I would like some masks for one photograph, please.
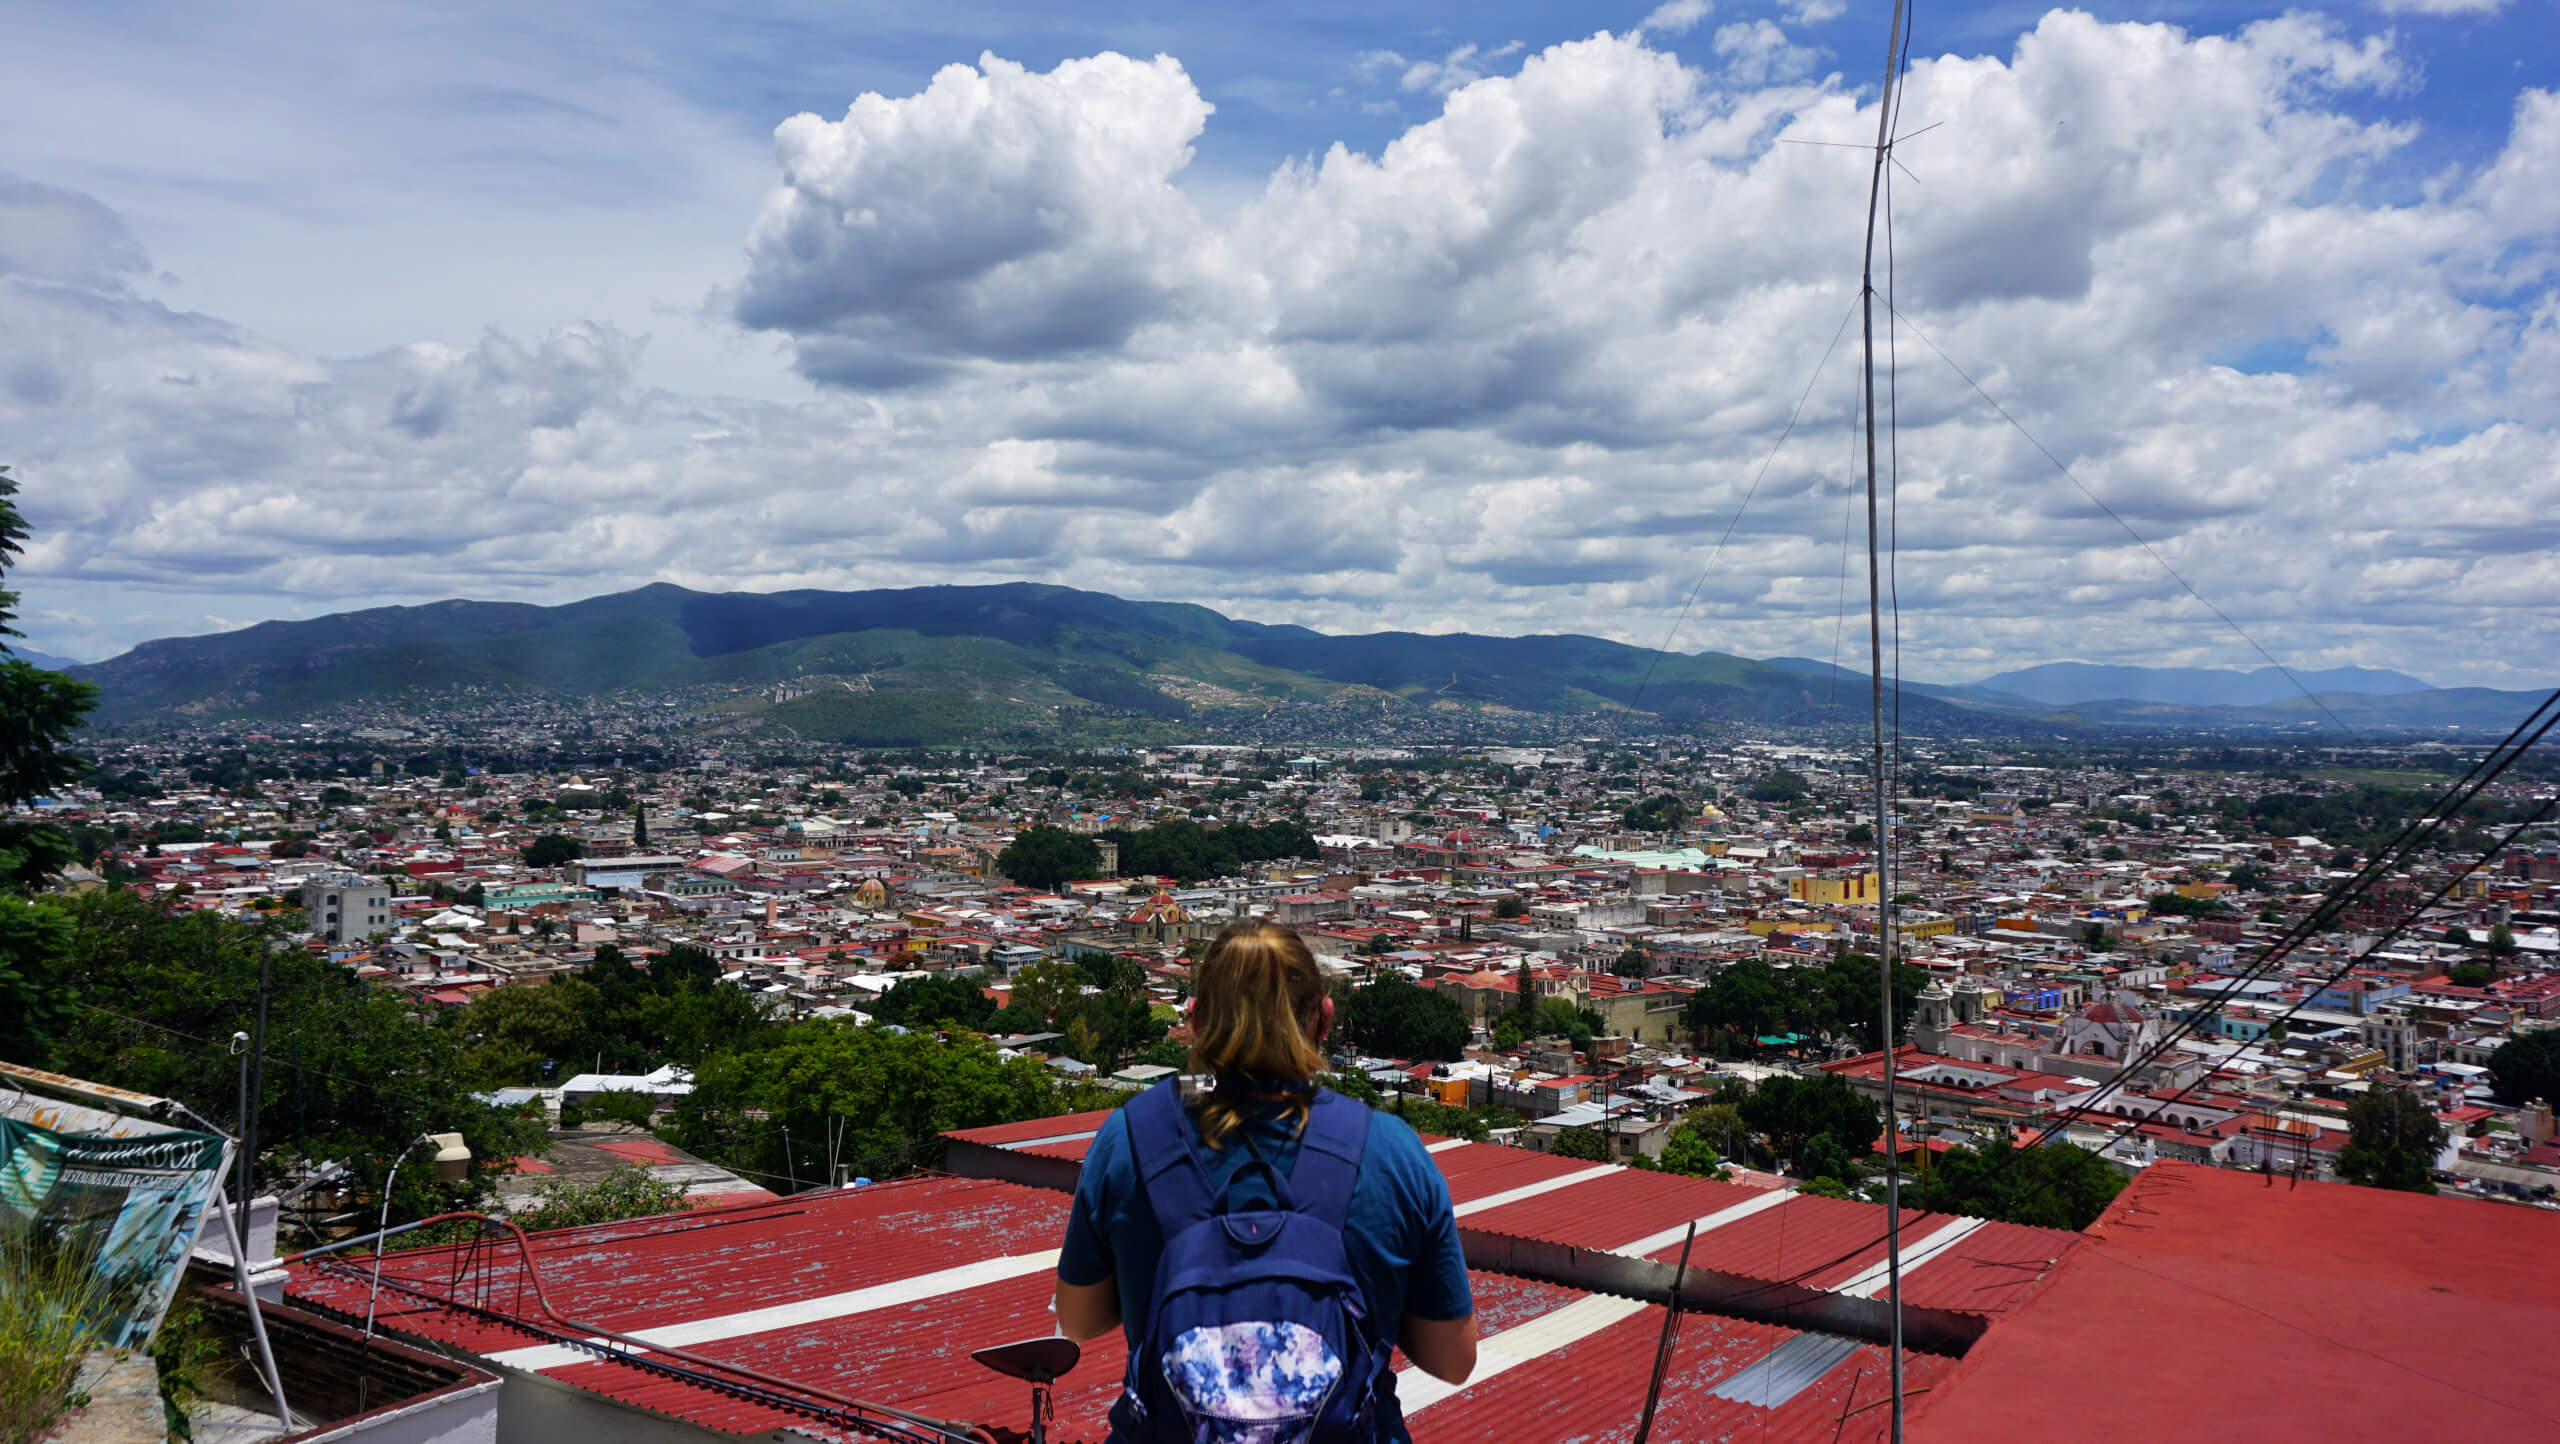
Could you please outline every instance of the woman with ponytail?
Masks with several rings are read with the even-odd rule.
[[[1335,1005],[1306,943],[1289,927],[1252,919],[1222,930],[1195,970],[1188,1077],[1178,1080],[1181,1134],[1211,1188],[1229,1210],[1271,1206],[1275,1193],[1266,1178],[1290,1179],[1313,1111],[1356,1106],[1320,1087]],[[1475,1365],[1476,1333],[1470,1288],[1446,1182],[1416,1134],[1392,1114],[1369,1114],[1341,1225],[1343,1251],[1379,1345],[1399,1344],[1413,1364],[1450,1382],[1463,1382]],[[1056,1308],[1062,1332],[1082,1342],[1121,1326],[1135,1349],[1144,1330],[1166,1237],[1145,1181],[1161,1175],[1155,1160],[1143,1169],[1132,1136],[1133,1102],[1106,1121],[1086,1157],[1059,1261]],[[1378,1421],[1377,1440],[1407,1438],[1391,1400]]]

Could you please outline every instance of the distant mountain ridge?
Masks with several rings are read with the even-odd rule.
[[[1982,713],[2048,722],[2058,726],[2179,731],[2240,728],[2346,727],[2354,731],[2505,730],[2542,700],[2542,693],[2481,688],[2436,688],[2404,673],[2360,668],[2295,671],[2300,689],[2278,669],[2226,670],[2057,663],[2015,670],[1961,685],[1902,681],[1902,690]],[[1867,696],[1867,674],[1806,657],[1769,658],[1770,665],[1797,672],[1860,697]]]
[[[21,645],[11,645],[8,654],[38,667],[55,671],[61,671],[83,665],[70,659],[43,652]]]
[[[77,672],[102,687],[102,724],[293,718],[344,708],[483,693],[586,697],[659,691],[726,728],[889,745],[973,738],[1035,740],[1101,715],[1209,726],[1291,709],[1348,719],[1351,711],[1563,717],[1642,713],[1668,721],[1824,722],[1858,705],[1785,669],[1722,653],[1664,654],[1588,636],[1336,635],[1228,618],[1208,609],[1028,583],[847,592],[698,593],[664,583],[558,606],[462,601],[380,608],[149,643]],[[1905,698],[1905,726],[1980,731],[1986,722],[1924,697]]]
[[[878,745],[1156,740],[1250,729],[1353,739],[1392,733],[1388,720],[1494,733],[1528,718],[1552,728],[1610,716],[1640,727],[1739,722],[1786,726],[1857,725],[1869,702],[1864,675],[1800,657],[1760,661],[1723,653],[1668,654],[1588,636],[1382,633],[1342,636],[1229,618],[1199,605],[1135,601],[1059,586],[1019,583],[841,592],[702,593],[663,583],[556,606],[459,600],[365,610],[142,644],[109,661],[69,669],[101,687],[100,726],[290,719],[501,698],[646,699],[672,719],[716,732]],[[2145,697],[2267,694],[2253,674],[2095,667],[2068,662],[1953,686],[1905,682],[1895,702],[1904,730],[1939,735],[2068,737],[2111,730],[2325,726],[2330,712],[2357,728],[2507,727],[2530,696],[2477,689],[2439,691],[2399,674],[2350,669],[2300,676],[2365,689],[2322,694],[2327,714],[2290,690],[2256,704],[2198,704]],[[2077,685],[2109,685],[2129,695],[2063,697]]]
[[[2191,706],[2266,706],[2300,700],[2305,692],[2389,696],[2438,690],[2431,684],[2397,671],[2356,667],[2284,670],[2271,666],[2248,671],[2186,667],[2168,668],[2059,662],[2002,672],[1970,685],[2062,707],[2103,699]]]

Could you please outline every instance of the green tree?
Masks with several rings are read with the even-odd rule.
[[[653,1131],[657,1121],[656,1100],[648,1094],[622,1089],[609,1089],[589,1096],[579,1108],[580,1123],[618,1122],[643,1131]],[[562,1123],[564,1127],[572,1126],[567,1116],[568,1106],[564,1101]]]
[[[2448,1137],[2444,1124],[2414,1091],[2395,1087],[2376,1087],[2352,1100],[2348,1108],[2350,1143],[2340,1152],[2336,1171],[2345,1182],[2371,1187],[2430,1194],[2438,1192],[2430,1175],[2436,1156]]]
[[[1801,1152],[1793,1161],[1797,1175],[1814,1182],[1832,1181],[1838,1183],[1840,1196],[1851,1196],[1862,1180],[1852,1158],[1852,1146],[1859,1153],[1868,1152],[1863,1146],[1848,1145],[1831,1133],[1816,1133],[1807,1139]]]
[[[425,1168],[402,1169],[392,1212],[401,1219],[492,1197],[494,1179],[547,1146],[540,1119],[476,1100],[484,1081],[466,1059],[461,1033],[419,1014],[412,998],[360,983],[348,969],[296,948],[275,924],[242,924],[208,912],[167,913],[132,892],[112,891],[70,899],[64,905],[73,922],[62,970],[65,984],[100,1004],[83,1007],[51,1044],[54,1067],[78,1077],[179,1100],[226,1127],[236,1123],[238,1066],[226,1040],[254,1027],[262,958],[269,974],[269,1012],[263,1088],[255,1104],[261,1143],[253,1174],[263,1188],[283,1182],[294,1159],[345,1164],[359,1190],[378,1187],[394,1158],[422,1132],[460,1131],[474,1156],[470,1176],[459,1185],[439,1185]]]
[[[1654,1165],[1663,1171],[1719,1179],[1730,1176],[1720,1154],[1707,1136],[1686,1123],[1674,1127]]]
[[[1365,1074],[1354,1071],[1337,1071],[1327,1076],[1326,1085],[1335,1091],[1373,1108],[1378,1107],[1385,1099],[1375,1082]]]
[[[1102,868],[1100,850],[1092,839],[1043,823],[1025,827],[995,859],[996,869],[1018,885],[1051,892],[1068,881],[1098,877]],[[1138,871],[1130,867],[1124,854],[1123,870]]]
[[[1683,1010],[1683,1022],[1693,1028],[1728,1031],[1749,1038],[1770,1034],[1786,1016],[1790,1000],[1772,967],[1757,958],[1745,958],[1722,968],[1706,986],[1693,992]]]
[[[2021,1151],[2004,1137],[1981,1149],[1955,1148],[1938,1155],[1930,1169],[1905,1176],[1910,1200],[1923,1209],[2041,1227],[2078,1230],[2092,1224],[2127,1181],[2093,1152],[2059,1141]]]
[[[1462,1008],[1440,991],[1423,989],[1399,973],[1388,972],[1364,986],[1353,990],[1338,1008],[1337,1024],[1351,1041],[1373,1055],[1417,1061],[1455,1061],[1463,1057],[1470,1033]]]
[[[520,858],[526,865],[536,868],[557,868],[584,856],[584,845],[577,839],[566,834],[548,833],[537,838],[520,850]]]
[[[1540,1000],[1526,1022],[1533,1034],[1565,1037],[1576,1052],[1587,1051],[1593,1038],[1603,1024],[1597,1014],[1576,1007],[1568,996],[1551,995]]]
[[[984,1032],[998,1010],[995,1003],[987,996],[978,978],[943,972],[905,979],[892,986],[867,1010],[874,1021],[926,1030],[952,1025]]]
[[[1874,842],[1875,834],[1872,825],[1864,822],[1857,822],[1850,825],[1843,833],[1844,841],[1854,846],[1863,846]]]
[[[662,1181],[640,1167],[623,1167],[587,1183],[558,1177],[544,1179],[534,1187],[531,1203],[512,1214],[513,1221],[528,1231],[543,1231],[685,1212],[688,1183]]]
[[[1597,1129],[1578,1126],[1564,1129],[1557,1134],[1549,1150],[1554,1156],[1596,1162],[1607,1162],[1609,1151],[1606,1139]]]
[[[1010,1022],[1021,1031],[1063,1031],[1067,1023],[1081,1013],[1083,976],[1073,965],[1054,959],[1045,959],[1013,974],[1010,1002],[1005,1010]]]
[[[1677,830],[1684,818],[1685,808],[1679,798],[1670,794],[1661,794],[1625,810],[1621,817],[1621,825],[1632,831],[1655,832],[1668,832]]]
[[[2486,951],[2495,959],[2502,961],[2511,959],[2518,955],[2520,948],[2508,924],[2500,923],[2492,926],[2486,945]]]
[[[1821,1074],[1810,1078],[1785,1075],[1770,1077],[1739,1102],[1740,1116],[1754,1131],[1766,1136],[1776,1159],[1802,1161],[1812,1139],[1829,1136],[1834,1147],[1854,1158],[1870,1151],[1881,1130],[1881,1116],[1876,1107],[1836,1074]]]
[[[520,982],[486,991],[471,999],[454,1022],[462,1040],[465,1066],[490,1087],[541,1082],[543,1061],[576,1057],[601,1000],[597,989],[579,977],[558,976],[543,982]]]
[[[1038,1060],[1004,1057],[981,1035],[902,1034],[825,1019],[791,1024],[761,1048],[716,1053],[696,1070],[695,1089],[676,1108],[672,1131],[679,1144],[717,1162],[760,1175],[775,1188],[824,1181],[825,1139],[836,1138],[836,1157],[854,1174],[881,1178],[939,1162],[941,1134],[946,1131],[1055,1115],[1087,1101],[1060,1088]]]
[[[71,936],[65,914],[51,903],[29,902],[26,897],[75,860],[78,850],[67,830],[50,822],[6,814],[80,779],[91,767],[69,744],[97,700],[94,687],[10,655],[6,640],[22,636],[13,626],[19,593],[0,587],[0,1048],[25,1061],[43,1062],[47,1039],[69,1023],[77,996],[65,989],[60,975]],[[0,465],[0,581],[4,581],[30,533],[12,500],[18,485]]]
[[[1783,804],[1799,801],[1810,795],[1810,782],[1800,774],[1784,768],[1777,768],[1754,782],[1747,790],[1746,795],[1754,801]]]
[[[1650,959],[1641,946],[1631,946],[1619,954],[1612,964],[1611,971],[1618,976],[1638,979],[1648,976],[1650,969]]]
[[[1507,894],[1496,901],[1492,909],[1492,915],[1499,919],[1516,919],[1526,916],[1527,906],[1524,900],[1515,894]]]
[[[2493,1095],[2502,1105],[2519,1106],[2537,1099],[2560,1104],[2560,1029],[2543,1029],[2510,1039],[2492,1053],[2487,1062]]]
[[[1399,1096],[1395,1110],[1419,1133],[1476,1142],[1486,1142],[1495,1128],[1513,1126],[1517,1120],[1498,1110],[1462,1108],[1431,1101],[1420,1100]]]
[[[1665,1171],[1712,1178],[1726,1178],[1725,1160],[1747,1156],[1749,1130],[1735,1104],[1719,1103],[1691,1109],[1673,1129],[1657,1164]]]

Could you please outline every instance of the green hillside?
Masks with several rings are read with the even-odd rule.
[[[462,601],[364,611],[150,643],[79,672],[102,687],[101,725],[296,719],[350,709],[466,704],[470,698],[666,698],[708,728],[877,745],[982,740],[1046,741],[1195,735],[1241,718],[1348,707],[1423,715],[1619,716],[1631,722],[1749,721],[1792,724],[1855,720],[1829,681],[1719,653],[1665,656],[1589,636],[1343,635],[1233,620],[1196,606],[1136,602],[1062,587],[1021,584],[872,591],[702,594],[662,584],[556,607]],[[1979,730],[1999,723],[1916,694],[1905,698],[1905,727]]]

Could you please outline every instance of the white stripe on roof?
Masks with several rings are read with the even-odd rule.
[[[1606,1295],[1592,1295],[1484,1340],[1479,1347],[1479,1366],[1464,1384],[1450,1384],[1409,1366],[1398,1373],[1397,1389],[1406,1414],[1446,1399],[1491,1376],[1560,1349],[1640,1311],[1648,1305]],[[1699,1234],[1721,1228],[1795,1198],[1793,1189],[1780,1189],[1733,1205],[1695,1221]],[[1641,1237],[1610,1252],[1635,1257],[1643,1257],[1686,1238],[1689,1226],[1685,1224]],[[1526,1192],[1540,1192],[1584,1180],[1607,1169],[1594,1169],[1532,1186]],[[1525,1190],[1514,1190],[1459,1209],[1512,1201]]]
[[[1475,1213],[1535,1197],[1606,1175],[1624,1171],[1620,1166],[1602,1164],[1572,1173],[1488,1195],[1456,1206],[1454,1214],[1462,1219]]]
[[[1643,1302],[1607,1295],[1591,1295],[1484,1340],[1480,1345],[1476,1367],[1464,1384],[1452,1384],[1410,1366],[1397,1374],[1396,1389],[1403,1414],[1412,1415],[1489,1378],[1552,1353],[1644,1311],[1649,1306]]]
[[[1469,1141],[1461,1138],[1454,1138],[1427,1145],[1426,1153],[1436,1154],[1467,1145]]]
[[[1696,1232],[1703,1234],[1739,1221],[1782,1203],[1795,1196],[1793,1188],[1767,1191],[1753,1198],[1695,1220]],[[1623,1255],[1641,1257],[1682,1242],[1687,1235],[1689,1225],[1681,1224],[1646,1236],[1610,1251]]]
[[[1095,1138],[1101,1130],[1097,1129],[1019,1140],[999,1145],[1006,1150],[1015,1151],[1032,1147],[1073,1142]]]
[[[650,1344],[683,1347],[820,1322],[956,1293],[975,1287],[1055,1269],[1060,1251],[1053,1250],[989,1259],[859,1289],[641,1331],[632,1336]],[[596,1354],[567,1345],[540,1345],[487,1355],[494,1363],[535,1372],[596,1359]]]
[[[1984,1226],[1985,1220],[1977,1218],[1962,1218],[1941,1227],[1916,1243],[1906,1245],[1901,1252],[1901,1270],[1906,1273],[1930,1261]],[[1851,1297],[1872,1298],[1884,1292],[1888,1284],[1889,1262],[1880,1260],[1829,1291]]]

